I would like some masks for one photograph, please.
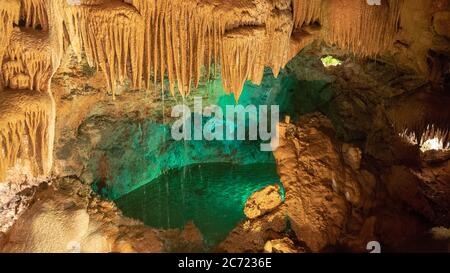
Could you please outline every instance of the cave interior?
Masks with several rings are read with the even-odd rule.
[[[450,0],[58,0],[0,0],[0,252],[122,252],[188,252],[271,253],[368,252],[375,241],[386,252],[450,252]],[[229,109],[235,109],[238,116],[228,116]]]

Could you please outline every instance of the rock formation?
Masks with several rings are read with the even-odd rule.
[[[89,187],[72,178],[64,178],[55,181],[50,185],[41,185],[33,197],[33,201],[22,217],[12,227],[6,238],[6,242],[0,250],[2,252],[24,252],[41,253],[45,252],[60,253],[73,252],[77,253],[86,252],[90,253],[119,252],[163,252],[163,240],[158,231],[147,228],[133,220],[124,218],[111,202],[99,200]],[[145,238],[144,243],[138,238]]]
[[[3,149],[0,160],[0,179],[4,181],[8,169],[13,167],[20,159],[24,165],[28,160],[34,175],[47,174],[51,168],[52,141],[49,129],[51,127],[52,115],[52,105],[48,93],[34,93],[27,91],[6,90],[0,93],[4,100],[0,111],[2,118],[0,121],[0,145]]]
[[[280,189],[279,185],[273,185],[265,188],[259,191],[253,193],[247,200],[244,208],[244,212],[248,219],[254,219],[268,213],[278,207],[282,202],[282,198],[280,193]]]
[[[342,144],[334,142],[333,137],[334,130],[331,124],[320,116],[306,117],[299,122],[303,125],[297,128],[288,126],[281,129],[280,148],[274,153],[285,192],[285,203],[287,215],[299,241],[303,241],[313,251],[319,251],[328,245],[335,245],[346,227],[346,223],[353,213],[352,210],[363,208],[370,196],[374,186],[363,180],[358,180],[358,174],[349,166],[343,162],[341,154]]]

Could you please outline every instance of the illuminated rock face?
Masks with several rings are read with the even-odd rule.
[[[0,252],[63,253],[94,253],[117,252],[163,252],[163,242],[161,234],[155,230],[145,227],[133,220],[123,217],[113,203],[100,200],[91,190],[89,186],[83,185],[75,179],[65,178],[53,181],[51,186],[44,183],[37,189],[32,203],[29,208],[11,229],[6,243],[0,247]]]
[[[365,181],[358,178],[358,173],[345,163],[339,152],[342,148],[342,144],[334,141],[334,130],[329,120],[320,115],[304,116],[300,121],[301,127],[296,127],[292,125],[282,125],[280,141],[280,147],[274,154],[278,164],[278,168],[285,191],[285,205],[286,213],[296,234],[299,241],[303,241],[314,252],[321,251],[326,245],[334,245],[342,235],[349,219],[352,214],[352,208],[361,208],[368,199],[370,193],[365,193],[361,184],[365,184]]]
[[[277,207],[282,203],[282,197],[280,193],[280,189],[279,185],[271,185],[263,189],[253,193],[246,202],[244,209],[244,212],[248,219],[253,219],[259,217],[273,210]]]

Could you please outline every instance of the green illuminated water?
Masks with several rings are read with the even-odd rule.
[[[118,207],[129,217],[139,219],[149,226],[159,228],[182,228],[187,222],[192,220],[202,233],[206,245],[211,246],[216,244],[223,240],[232,229],[244,218],[243,209],[246,200],[253,192],[271,184],[280,183],[275,164],[264,164],[236,165],[220,163],[210,163],[212,164],[193,165],[170,171],[140,188],[129,193],[116,200]]]

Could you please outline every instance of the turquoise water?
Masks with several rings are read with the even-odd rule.
[[[243,209],[246,200],[253,192],[271,184],[280,183],[275,164],[260,164],[238,165],[219,163],[193,165],[170,171],[138,189],[117,199],[116,203],[125,215],[142,221],[149,226],[159,228],[182,228],[189,221],[193,221],[202,233],[206,246],[212,246],[225,239],[228,233],[244,218]]]

